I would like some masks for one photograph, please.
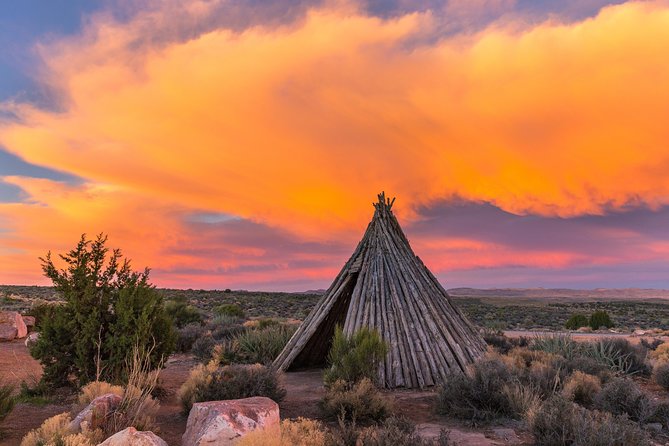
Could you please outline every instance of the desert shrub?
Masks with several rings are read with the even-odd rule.
[[[555,359],[554,361],[542,362],[533,362],[525,372],[520,375],[520,379],[524,384],[528,384],[536,390],[542,398],[546,398],[561,389],[564,380],[566,376],[561,359]]]
[[[235,304],[221,304],[223,305],[216,306],[213,310],[214,314],[221,316],[231,316],[236,318],[245,319],[245,314],[243,310],[239,305]]]
[[[128,380],[118,407],[104,419],[103,430],[107,437],[129,427],[133,427],[140,431],[153,430],[155,426],[155,417],[159,409],[159,403],[151,396],[157,385],[159,370],[153,368],[150,352],[135,347],[127,364]]]
[[[502,394],[506,397],[510,411],[514,418],[522,418],[526,414],[537,409],[541,402],[540,392],[532,385],[524,385],[515,381],[515,383],[507,384],[502,387]]]
[[[576,330],[582,327],[589,325],[589,321],[587,316],[580,314],[573,314],[567,321],[565,324],[565,328],[572,330]]]
[[[235,338],[238,349],[238,361],[251,364],[256,363],[266,364],[270,363],[278,356],[290,339],[296,328],[292,326],[280,325],[272,325],[262,329],[247,330]]]
[[[271,318],[262,318],[257,320],[257,328],[260,329],[264,329],[268,327],[274,326],[281,325],[281,322],[279,320]]]
[[[584,349],[584,354],[607,366],[613,373],[634,375],[638,374],[646,376],[650,374],[650,369],[646,362],[646,351],[641,348],[632,345],[629,341],[619,338],[606,338],[593,343],[588,343]]]
[[[192,353],[196,358],[202,362],[207,362],[212,359],[212,355],[216,342],[211,335],[208,333],[198,338],[193,344],[192,347]]]
[[[179,389],[177,393],[177,397],[181,403],[184,414],[187,414],[195,401],[197,390],[206,386],[211,381],[213,374],[218,369],[218,365],[215,361],[211,361],[206,365],[202,364],[198,364],[195,368],[191,370],[188,378]]]
[[[324,382],[328,385],[340,380],[353,383],[366,378],[376,383],[378,379],[378,366],[387,353],[388,347],[377,331],[366,328],[362,328],[348,337],[343,332],[342,328],[337,325],[328,356],[329,367],[324,371]]]
[[[581,346],[569,335],[558,334],[554,335],[547,335],[537,336],[533,338],[530,344],[530,350],[538,350],[562,356],[566,359],[569,360],[581,355],[582,351]]]
[[[529,343],[528,337],[510,338],[504,335],[503,332],[495,330],[484,330],[483,337],[484,341],[498,352],[502,354],[508,353],[512,349],[518,347],[526,347]]]
[[[654,350],[650,354],[651,358],[657,361],[664,362],[669,362],[669,343],[664,343],[660,345]]]
[[[246,398],[256,396],[265,396],[279,403],[285,397],[286,391],[281,387],[278,373],[273,369],[260,365],[231,365],[218,368],[211,372],[203,368],[203,376],[183,384],[188,388],[180,390],[180,398],[185,412],[189,412],[193,403],[198,402]]]
[[[615,325],[607,312],[602,310],[597,311],[593,312],[591,316],[590,315],[589,326],[594,330],[601,328],[599,327],[611,328]]]
[[[535,437],[536,444],[542,446],[606,446],[649,445],[648,439],[646,435],[637,424],[630,421],[625,417],[591,411],[576,405],[557,394],[544,402],[537,412],[528,417],[530,428]]]
[[[123,387],[110,384],[103,381],[93,381],[82,387],[82,388],[78,397],[78,403],[82,406],[86,406],[98,397],[107,394],[112,393],[122,397],[125,389]]]
[[[218,316],[211,320],[207,325],[208,330],[210,330],[213,338],[217,341],[231,339],[243,333],[247,329],[242,324],[240,319],[235,317],[222,315],[224,316]]]
[[[661,362],[656,364],[653,370],[652,376],[655,383],[656,383],[662,387],[666,390],[669,390],[669,363],[665,362]]]
[[[195,342],[204,335],[205,332],[202,326],[198,323],[191,323],[177,330],[176,351],[185,353],[191,351]]]
[[[203,320],[202,314],[196,307],[189,305],[185,297],[176,297],[169,300],[165,303],[165,309],[168,315],[171,317],[174,324],[178,328],[182,328],[190,324],[202,324]]]
[[[640,340],[640,345],[646,349],[650,351],[653,351],[657,349],[660,345],[664,344],[664,341],[660,339],[652,339],[652,341],[648,341],[645,337]]]
[[[608,366],[590,357],[579,356],[567,361],[566,361],[564,365],[566,373],[570,374],[575,371],[579,371],[591,375],[596,376],[604,383],[608,382],[614,376]]]
[[[369,427],[362,430],[357,440],[361,446],[416,446],[424,444],[423,440],[416,431],[416,426],[406,418],[393,416],[386,419],[379,425]]]
[[[21,446],[93,446],[99,443],[103,439],[98,431],[93,432],[75,433],[71,432],[69,427],[71,420],[68,413],[63,413],[45,420],[40,427],[29,432],[21,441]]]
[[[372,381],[367,378],[363,378],[353,384],[343,380],[338,380],[331,384],[327,390],[321,404],[323,411],[327,417],[332,418],[340,417],[346,420],[364,421],[369,420],[377,421],[385,419],[390,414],[391,410],[390,402],[382,396],[381,392],[377,389]]]
[[[599,378],[576,370],[566,381],[562,389],[562,395],[569,400],[585,406],[591,406],[596,395],[601,389],[601,382]]]
[[[75,377],[77,384],[82,385],[97,379],[113,382],[124,382],[127,378],[126,364],[134,346],[138,345],[151,350],[151,363],[155,367],[174,349],[175,335],[171,320],[165,311],[161,296],[149,282],[149,271],[135,272],[131,270],[129,261],[122,258],[120,250],[113,250],[110,256],[106,246],[107,238],[101,235],[91,242],[83,235],[76,248],[61,257],[65,265],[65,269],[58,269],[52,260],[50,252],[41,261],[45,276],[52,280],[56,291],[63,297],[64,304],[55,306],[53,315],[42,322],[41,335],[31,350],[31,354],[40,361],[43,367],[42,382],[52,386],[67,384],[69,375]]]
[[[652,417],[655,409],[649,397],[632,379],[626,378],[615,378],[603,386],[601,390],[595,399],[595,406],[597,409],[609,412],[615,415],[626,415],[634,421],[645,422]]]
[[[2,384],[0,387],[0,422],[13,410],[15,403],[15,399],[13,395],[14,388],[10,385]]]
[[[517,381],[509,366],[496,355],[490,355],[471,365],[467,374],[453,373],[446,379],[438,392],[436,408],[438,413],[469,421],[475,424],[482,422],[488,422],[499,417],[517,417],[504,386],[512,384]]]
[[[331,440],[330,436],[323,424],[318,421],[304,418],[298,418],[294,420],[289,419],[281,421],[280,428],[280,434],[274,429],[261,429],[250,432],[239,439],[235,444],[239,446],[333,446]]]

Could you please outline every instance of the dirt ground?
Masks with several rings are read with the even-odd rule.
[[[398,390],[385,392],[393,401],[396,412],[405,415],[417,424],[419,432],[425,437],[437,437],[441,429],[450,430],[452,439],[461,446],[519,445],[532,443],[522,431],[519,438],[510,426],[485,429],[470,429],[452,420],[435,415],[432,407],[433,393],[429,391]],[[160,399],[161,407],[157,417],[157,433],[171,446],[179,446],[186,427],[186,417],[182,415],[176,394],[178,389],[188,376],[190,370],[196,363],[189,355],[173,355],[160,375],[160,385],[164,392]],[[283,379],[287,395],[280,408],[282,418],[294,418],[299,417],[320,418],[318,403],[324,392],[320,370],[287,373]],[[47,418],[72,409],[72,399],[62,398],[57,403],[40,406],[29,404],[17,404],[14,410],[0,425],[3,434],[0,440],[0,446],[18,446],[22,438],[28,431],[37,427]],[[0,343],[0,378],[4,381],[17,386],[23,381],[34,384],[41,374],[40,364],[31,357],[22,340],[8,343]]]

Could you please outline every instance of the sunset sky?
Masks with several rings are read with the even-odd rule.
[[[49,284],[41,275],[38,256],[72,248],[81,234],[109,233],[111,246],[122,248],[136,268],[151,267],[153,282],[160,287],[289,290],[326,288],[353,250],[373,213],[372,203],[380,190],[397,197],[394,209],[416,252],[447,287],[624,287],[669,288],[669,1],[611,2],[592,0],[319,1],[315,0],[5,0],[0,10],[0,284]]]

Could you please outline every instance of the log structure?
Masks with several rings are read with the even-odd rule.
[[[373,218],[356,249],[330,287],[298,329],[273,364],[282,371],[325,366],[336,324],[342,326],[347,336],[362,327],[376,329],[389,346],[388,354],[379,368],[379,382],[385,387],[420,388],[437,384],[445,379],[450,371],[464,371],[466,366],[481,356],[485,350],[485,344],[479,332],[453,303],[436,278],[413,252],[391,209],[394,202],[381,193],[378,197]]]

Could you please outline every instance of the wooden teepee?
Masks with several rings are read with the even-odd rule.
[[[375,207],[374,216],[357,248],[325,294],[298,329],[273,364],[280,370],[292,370],[325,365],[335,326],[342,325],[345,334],[349,335],[361,327],[369,327],[377,330],[390,347],[387,355],[379,370],[379,382],[388,388],[401,387],[414,388],[434,385],[443,380],[450,371],[460,371],[485,352],[485,344],[477,330],[451,301],[444,288],[413,252],[391,209],[394,202],[381,193]]]

